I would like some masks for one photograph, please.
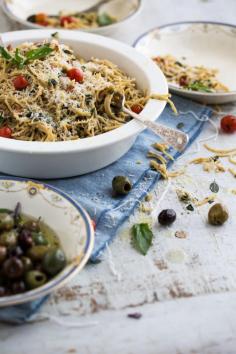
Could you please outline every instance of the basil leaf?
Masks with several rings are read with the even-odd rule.
[[[201,82],[200,81],[196,81],[186,86],[186,88],[194,91],[199,91],[211,93],[213,92],[212,89],[211,89],[205,85]]]
[[[4,120],[4,118],[1,114],[0,116],[0,126],[1,126]]]
[[[26,54],[26,59],[27,57],[26,63],[32,60],[40,59],[44,58],[48,55],[54,50],[48,46],[50,45],[45,45],[41,47],[33,50],[28,51]]]
[[[111,24],[115,22],[115,20],[110,16],[106,13],[101,13],[103,14],[98,15],[97,21],[100,27],[101,26],[106,26]]]
[[[12,58],[10,54],[4,47],[0,46],[0,54],[3,58],[7,60],[11,60]]]
[[[140,223],[142,224],[137,224],[133,225],[132,230],[132,241],[133,247],[143,255],[146,255],[151,245],[152,245],[153,235],[152,231],[147,223]]]
[[[12,213],[12,211],[8,209],[5,209],[1,208],[0,211],[0,213],[8,213],[8,214]]]
[[[15,56],[12,59],[12,63],[16,65],[19,69],[22,69],[25,63],[25,58],[19,55],[19,49],[17,48],[15,52]]]

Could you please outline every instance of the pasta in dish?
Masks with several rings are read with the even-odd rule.
[[[203,66],[190,66],[185,63],[181,62],[171,55],[164,56],[158,56],[153,58],[154,62],[160,67],[169,82],[179,85],[181,88],[194,91],[213,93],[216,92],[228,92],[229,90],[226,86],[221,83],[217,78],[218,70],[214,69],[207,68]]]
[[[77,58],[71,48],[63,44],[59,44],[57,40],[53,39],[49,42],[37,43],[23,43],[14,50],[10,45],[6,48],[0,47],[0,136],[22,140],[35,141],[46,141],[50,142],[72,140],[95,136],[110,131],[119,127],[130,120],[130,116],[117,110],[113,102],[113,95],[117,91],[125,95],[126,107],[137,113],[140,113],[150,97],[136,87],[136,81],[128,76],[114,64],[110,61],[93,58],[87,62],[81,58]],[[153,98],[168,100],[168,95],[160,96],[154,94]]]

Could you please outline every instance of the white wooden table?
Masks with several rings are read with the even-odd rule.
[[[236,181],[229,173],[217,174],[203,172],[201,166],[190,166],[185,177],[173,180],[169,186],[164,199],[161,202],[160,197],[166,188],[166,182],[159,184],[152,201],[153,213],[148,215],[137,212],[124,227],[120,234],[104,255],[103,263],[87,266],[74,282],[53,296],[48,304],[44,306],[42,316],[45,320],[18,327],[0,326],[0,354],[7,354],[55,353],[106,354],[169,354],[176,353],[227,354],[236,352],[236,195],[231,194],[230,189],[236,188]],[[211,20],[236,23],[236,0],[178,0],[146,0],[143,12],[139,17],[116,34],[116,38],[132,43],[137,36],[146,30],[157,25],[184,20]],[[229,206],[231,219],[224,227],[215,228],[206,225],[206,216],[209,205],[187,213],[176,197],[175,188],[183,185],[186,189],[204,197],[209,191],[209,185],[215,178],[220,187],[218,198]],[[146,257],[140,255],[130,247],[129,229],[133,222],[139,220],[153,221],[155,233],[154,245]],[[168,229],[160,229],[155,222],[156,216],[161,209],[174,205],[178,215],[177,222]],[[209,142],[213,146],[236,147],[236,137],[220,135],[216,141]],[[199,140],[201,150],[192,155],[186,155],[185,160],[189,161],[190,157],[207,155],[200,140],[210,136],[215,132],[209,123]],[[1,13],[0,30],[5,31],[12,27]],[[174,235],[175,230],[185,230],[188,234],[187,239],[177,239]],[[138,320],[127,318],[128,313],[140,312],[143,316]],[[189,152],[196,150],[196,146],[192,146]]]

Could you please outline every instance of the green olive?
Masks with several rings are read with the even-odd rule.
[[[0,213],[0,230],[11,230],[14,226],[14,220],[13,216],[7,213]]]
[[[28,250],[27,255],[31,260],[36,261],[41,261],[44,257],[45,255],[48,251],[49,250],[47,246],[41,245],[36,245],[38,246],[34,246]]]
[[[117,176],[113,178],[112,185],[113,191],[117,194],[121,195],[125,195],[129,193],[132,188],[132,184],[128,178],[129,177],[123,176]]]
[[[32,236],[33,240],[36,245],[48,245],[48,241],[45,236],[44,236],[42,232],[32,232]]]
[[[48,251],[45,256],[42,263],[44,271],[50,275],[53,276],[60,272],[65,266],[66,264],[66,258],[64,253],[61,249],[57,248],[58,249],[53,249]]]
[[[10,230],[12,231],[7,231],[3,232],[0,236],[0,245],[2,246],[9,247],[13,247],[17,245],[17,234],[15,230]]]
[[[25,276],[25,280],[26,284],[29,289],[34,289],[43,285],[47,282],[47,278],[45,274],[43,272],[35,270],[30,270],[32,271],[27,272]]]
[[[25,256],[24,256],[20,258],[22,259],[21,260],[23,264],[24,270],[24,272],[27,272],[33,268],[33,264],[30,258]]]
[[[222,225],[227,221],[229,216],[228,211],[226,207],[219,203],[215,204],[210,208],[210,209],[208,213],[208,220],[211,225]]]
[[[39,222],[34,220],[30,220],[26,221],[23,225],[24,228],[31,231],[35,232],[39,232],[40,230]]]
[[[0,264],[3,263],[7,256],[7,248],[4,246],[0,246]]]

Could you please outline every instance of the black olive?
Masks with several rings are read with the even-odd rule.
[[[173,223],[176,219],[176,214],[174,210],[172,209],[164,209],[166,210],[162,210],[158,217],[158,220],[161,225],[166,226],[167,226]]]
[[[7,248],[4,246],[0,246],[0,264],[3,263],[7,256]]]
[[[13,257],[18,257],[18,258],[22,256],[23,255],[23,251],[21,247],[20,246],[16,246],[16,247],[9,248],[8,252],[8,256]]]
[[[5,287],[1,286],[0,287],[0,297],[2,297],[6,295],[6,291]]]
[[[33,240],[32,235],[30,230],[24,229],[23,229],[20,234],[18,238],[19,245],[25,250],[32,247],[33,245]]]
[[[25,290],[26,290],[24,281],[20,280],[22,281],[17,281],[12,283],[11,288],[13,294],[16,294],[25,292]]]
[[[19,258],[15,257],[12,257],[8,259],[3,263],[3,270],[4,274],[7,278],[14,279],[18,278],[22,276],[24,271],[24,267],[22,262]]]

